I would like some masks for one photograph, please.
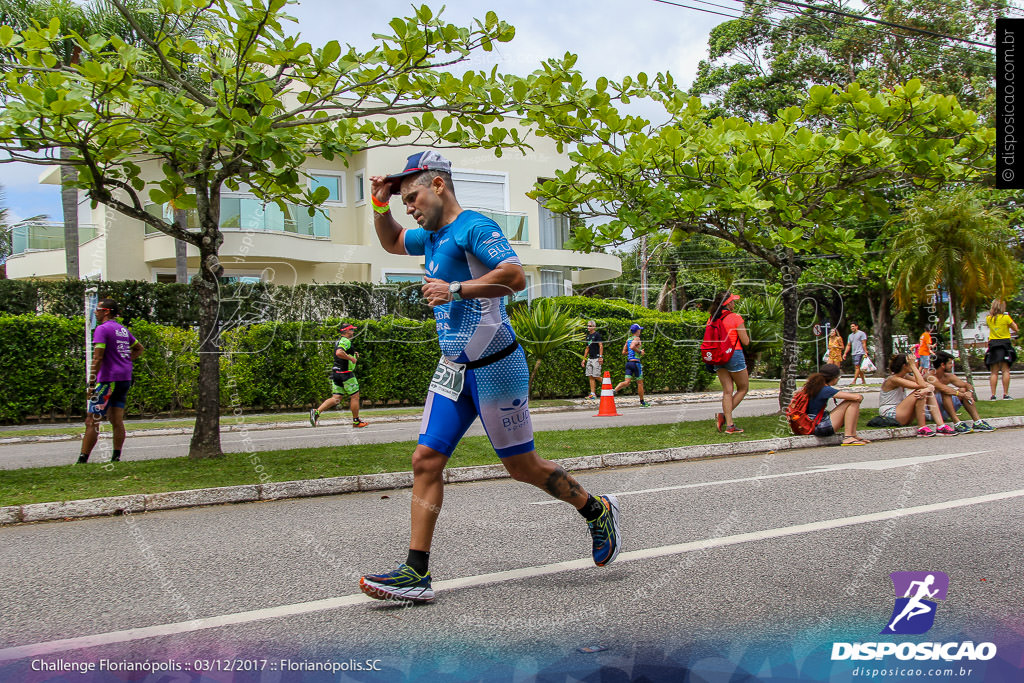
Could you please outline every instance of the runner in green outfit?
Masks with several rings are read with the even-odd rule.
[[[359,385],[354,373],[354,369],[359,356],[358,352],[351,352],[352,340],[357,327],[350,324],[344,324],[340,329],[342,336],[336,344],[334,364],[330,374],[332,383],[332,396],[324,401],[318,408],[310,411],[310,425],[316,427],[322,412],[329,410],[340,404],[344,395],[349,396],[349,405],[353,418],[353,427],[360,428],[367,427],[368,423],[359,419]]]

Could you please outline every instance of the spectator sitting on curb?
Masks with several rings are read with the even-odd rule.
[[[935,390],[941,397],[940,410],[944,418],[955,422],[953,428],[958,433],[969,433],[973,431],[991,432],[995,429],[981,418],[975,404],[974,386],[957,377],[952,371],[952,356],[943,350],[935,354],[934,369],[928,373],[927,380],[934,386]],[[960,407],[964,407],[973,420],[972,425],[960,420],[957,412]]]
[[[812,373],[805,382],[803,390],[807,395],[807,416],[812,419],[825,409],[830,398],[841,401],[832,411],[826,412],[815,428],[813,434],[820,437],[829,437],[835,434],[834,423],[842,425],[844,436],[841,446],[857,446],[868,445],[869,441],[858,436],[857,429],[860,406],[864,397],[860,393],[840,391],[834,388],[840,377],[840,368],[833,364],[824,364],[818,373]]]
[[[879,415],[896,421],[901,425],[908,425],[912,418],[916,418],[918,425],[917,436],[930,437],[939,434],[956,436],[957,432],[943,421],[934,396],[935,387],[925,380],[916,365],[915,355],[897,354],[891,358],[889,366],[890,374],[882,383],[879,399]],[[925,409],[926,403],[932,408],[931,412],[939,426],[935,431],[926,425]]]

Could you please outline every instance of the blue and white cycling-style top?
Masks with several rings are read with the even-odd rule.
[[[405,230],[403,234],[404,248],[408,255],[425,255],[426,275],[448,282],[472,280],[481,277],[503,263],[521,263],[498,225],[490,219],[472,210],[463,210],[453,222],[433,232],[420,228]],[[451,360],[460,363],[477,360],[508,347],[516,339],[501,297],[453,301],[433,308],[442,353]]]

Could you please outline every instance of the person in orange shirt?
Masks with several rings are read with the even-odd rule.
[[[917,348],[916,354],[918,358],[918,366],[925,371],[931,368],[931,363],[932,347],[933,341],[929,331],[927,329],[920,335],[919,344]]]

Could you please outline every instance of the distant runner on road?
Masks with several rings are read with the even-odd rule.
[[[426,602],[434,599],[428,563],[434,529],[443,499],[443,471],[462,436],[479,416],[500,461],[514,479],[532,484],[573,505],[587,521],[593,542],[593,560],[599,567],[612,562],[619,552],[618,502],[613,495],[593,497],[559,465],[537,456],[528,406],[529,369],[500,298],[525,288],[525,274],[517,256],[497,224],[475,211],[463,210],[455,195],[450,162],[435,151],[427,151],[410,156],[404,171],[387,177],[371,176],[371,195],[377,235],[385,250],[394,254],[424,256],[427,274],[421,291],[434,312],[442,355],[427,395],[418,443],[413,453],[412,531],[407,559],[396,571],[361,577],[360,588],[372,598]],[[399,193],[408,213],[421,227],[404,230],[390,212],[390,197]]]
[[[349,397],[349,406],[353,419],[353,428],[365,428],[369,424],[359,418],[359,385],[354,370],[359,356],[358,352],[349,353],[352,348],[352,339],[356,330],[356,326],[349,324],[343,324],[339,330],[342,336],[335,346],[334,363],[330,374],[332,386],[332,395],[317,408],[310,411],[310,425],[316,428],[322,413],[333,408],[341,403],[344,394]]]

